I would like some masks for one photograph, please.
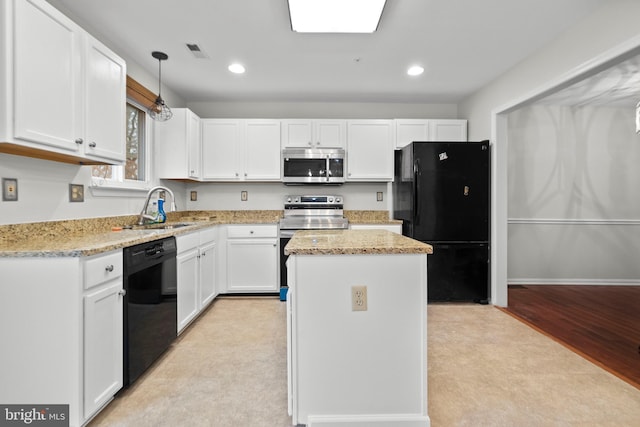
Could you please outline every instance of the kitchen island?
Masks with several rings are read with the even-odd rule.
[[[293,425],[330,426],[424,427],[430,425],[427,408],[427,254],[433,253],[431,246],[388,231],[380,230],[297,231],[286,247],[289,290],[287,301],[289,409]]]

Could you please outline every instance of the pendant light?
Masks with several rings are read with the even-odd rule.
[[[155,103],[150,106],[148,112],[151,118],[158,121],[166,121],[170,119],[173,115],[171,110],[165,103],[161,96],[161,61],[168,59],[168,55],[162,52],[157,51],[153,51],[152,54],[153,57],[158,60],[159,64],[159,85],[158,96],[155,101]]]

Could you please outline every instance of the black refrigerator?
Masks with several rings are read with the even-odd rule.
[[[434,253],[428,256],[428,302],[451,301],[487,303],[489,299],[490,273],[490,141],[477,142],[414,142],[395,152],[395,175],[393,185],[394,218],[403,220],[403,235],[433,245]]]

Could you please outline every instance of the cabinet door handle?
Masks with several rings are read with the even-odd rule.
[[[254,231],[252,230],[250,230],[250,234],[254,234]]]
[[[95,142],[91,142],[90,144],[89,142],[89,147],[94,148],[95,148],[97,144]]]
[[[118,295],[123,296],[125,296],[127,292],[125,289],[121,289],[118,293]]]
[[[81,138],[77,138],[75,141],[75,143],[79,145],[83,143],[83,139]]]
[[[114,266],[112,265],[107,265],[105,268],[106,271],[109,272],[113,272],[114,270]]]

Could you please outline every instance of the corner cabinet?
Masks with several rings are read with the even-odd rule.
[[[191,179],[198,180],[201,176],[201,147],[200,128],[201,120],[197,115],[187,108],[174,108],[172,119],[164,122],[155,121],[155,136],[154,140],[156,153],[156,165],[158,177],[162,179]]]
[[[4,23],[0,43],[0,102],[5,113],[0,118],[0,152],[79,164],[122,164],[125,159],[126,64],[123,60],[44,0],[8,0],[0,3],[0,19]]]
[[[279,242],[277,224],[257,224],[253,225],[227,225],[226,256],[226,293],[257,292],[278,292],[280,286],[279,279]]]
[[[467,141],[467,120],[447,119],[395,119],[396,133],[396,149],[399,149],[414,141]]]
[[[0,356],[0,379],[12,387],[0,387],[0,401],[4,404],[24,404],[30,402],[69,403],[69,426],[82,426],[111,400],[122,386],[123,340],[123,270],[122,249],[90,257],[0,257],[0,270],[3,274],[0,289],[0,323],[12,326],[3,329],[2,340],[13,344],[4,346]],[[37,337],[37,339],[27,339],[23,337]]]
[[[349,120],[347,124],[347,157],[346,161],[347,169],[346,181],[392,181],[394,173],[393,155],[394,147],[394,120]]]
[[[281,131],[279,120],[245,119],[202,119],[202,179],[206,181],[281,181],[281,153],[280,149]]]

